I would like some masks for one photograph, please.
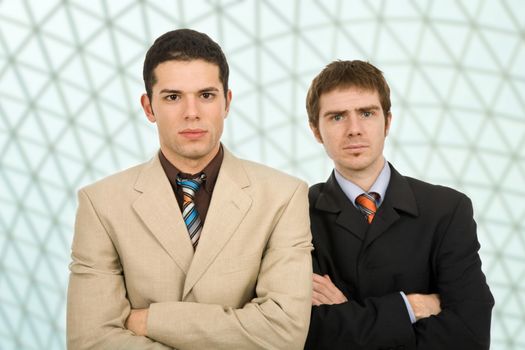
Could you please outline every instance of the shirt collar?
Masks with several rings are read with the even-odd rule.
[[[186,178],[194,178],[198,174],[203,173],[207,176],[203,187],[208,193],[212,193],[213,191],[224,156],[224,151],[221,143],[219,150],[216,155],[204,169],[196,174],[188,174],[182,172],[177,168],[163,155],[162,151],[159,151],[159,158],[162,166],[169,180],[171,185],[174,190],[178,186],[176,182],[177,177]]]
[[[385,159],[383,168],[368,192],[375,192],[379,194],[380,198],[378,204],[378,208],[382,203],[390,180],[391,174],[391,170],[386,159]],[[344,177],[334,168],[334,173],[336,180],[344,193],[354,206],[356,207],[355,200],[358,196],[366,191],[361,188],[360,187]]]

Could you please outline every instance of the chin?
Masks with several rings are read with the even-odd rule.
[[[213,150],[213,147],[210,147],[199,146],[195,147],[190,147],[184,148],[182,152],[181,152],[184,156],[185,157],[191,159],[199,159],[205,157],[210,154]]]
[[[370,167],[370,164],[365,162],[352,162],[345,164],[345,167],[353,171],[362,171]]]

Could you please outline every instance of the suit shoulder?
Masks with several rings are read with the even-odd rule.
[[[312,204],[316,198],[317,200],[317,198],[323,190],[325,183],[326,182],[322,182],[312,185],[309,189],[309,199]]]
[[[247,160],[241,159],[240,160],[249,177],[257,182],[270,182],[277,186],[279,185],[289,187],[287,186],[292,186],[296,187],[300,184],[307,184],[303,180],[279,170],[276,169],[263,164]]]
[[[138,176],[142,169],[147,163],[143,163],[138,165],[137,165],[107,176],[81,188],[80,191],[83,191],[94,194],[99,193],[107,193],[109,190],[113,193],[119,189],[124,187],[129,188],[129,185],[135,182]]]
[[[416,197],[431,200],[445,200],[453,202],[468,198],[465,194],[453,188],[446,186],[434,184],[410,177],[405,176],[405,178],[412,189]]]

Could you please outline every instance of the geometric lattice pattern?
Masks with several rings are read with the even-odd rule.
[[[341,0],[238,1],[68,0],[0,0],[0,349],[65,349],[65,300],[70,246],[76,205],[76,191],[80,186],[152,157],[158,144],[155,127],[147,122],[138,99],[143,90],[141,71],[145,52],[156,36],[174,28],[189,27],[206,32],[221,44],[230,62],[233,101],[223,141],[237,155],[271,165],[303,178],[311,184],[326,179],[332,165],[309,131],[304,104],[306,91],[313,76],[333,59],[365,59],[383,69],[392,89],[394,123],[387,143],[386,156],[405,174],[454,187],[470,195],[474,204],[484,269],[496,300],[492,331],[492,349],[525,349],[525,8],[520,0],[345,1]]]

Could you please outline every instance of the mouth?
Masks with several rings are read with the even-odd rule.
[[[207,132],[206,130],[202,129],[185,129],[181,131],[180,130],[179,134],[184,137],[188,139],[197,139],[203,137]]]
[[[352,145],[347,145],[343,147],[344,150],[355,151],[360,151],[365,149],[369,147],[365,144],[350,144]]]

